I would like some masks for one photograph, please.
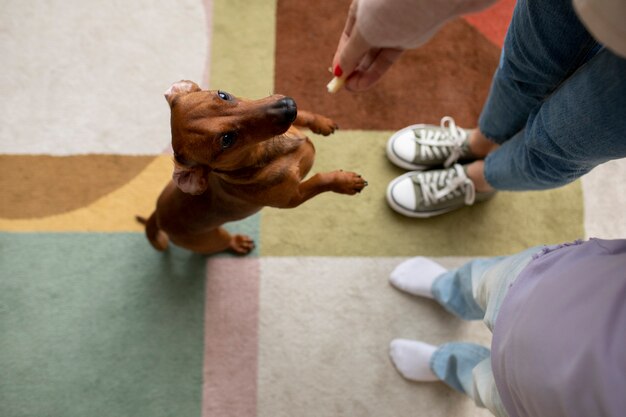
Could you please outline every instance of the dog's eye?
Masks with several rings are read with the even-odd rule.
[[[218,91],[217,93],[219,97],[223,100],[228,101],[232,99],[232,96],[228,93],[222,91]]]
[[[230,147],[234,144],[236,137],[236,133],[234,132],[228,132],[221,137],[221,145],[222,149],[226,149]]]

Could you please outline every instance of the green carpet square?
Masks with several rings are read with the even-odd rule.
[[[265,208],[261,215],[262,256],[494,256],[516,253],[534,245],[560,243],[583,237],[583,205],[581,185],[577,182],[558,189],[539,192],[500,192],[492,200],[429,219],[414,219],[397,214],[388,205],[385,198],[388,182],[405,172],[390,163],[385,154],[386,140],[394,132],[352,131],[340,131],[327,138],[311,135],[317,149],[316,160],[311,173],[341,169],[360,173],[370,183],[361,194],[349,196],[332,193],[324,193],[294,209],[284,210]]]
[[[24,234],[0,233],[0,370],[0,413],[3,417],[36,416],[82,417],[87,416],[199,416],[201,411],[205,258],[174,248],[163,254],[155,252],[142,234]]]

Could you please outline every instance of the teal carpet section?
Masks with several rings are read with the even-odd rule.
[[[255,248],[248,254],[246,256],[259,257],[259,248],[261,244],[260,226],[261,216],[260,212],[249,217],[239,221],[224,224],[223,226],[230,234],[240,234],[247,235],[255,241]],[[228,251],[212,255],[210,256],[223,257],[240,257],[240,255]]]
[[[205,258],[174,248],[163,254],[155,252],[141,234],[68,233],[42,234],[0,233],[0,417],[12,417],[159,416],[201,416]]]

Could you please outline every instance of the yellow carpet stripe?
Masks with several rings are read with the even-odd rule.
[[[148,216],[154,208],[156,199],[171,176],[172,165],[171,156],[164,155],[155,158],[147,167],[125,185],[84,207],[62,214],[33,219],[22,219],[16,220],[0,219],[0,230],[7,231],[36,231],[41,232],[58,231],[105,232],[130,231],[139,231],[143,230],[142,226],[136,223],[134,216],[138,214]]]

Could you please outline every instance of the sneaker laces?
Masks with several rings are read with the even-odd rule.
[[[467,176],[461,165],[456,164],[450,169],[444,170],[426,171],[417,175],[416,179],[421,188],[423,199],[425,206],[429,206],[437,203],[443,200],[461,196],[464,192],[464,201],[466,205],[471,205],[474,203],[476,194],[474,184]]]
[[[444,163],[444,167],[448,167],[458,160],[461,156],[463,152],[462,147],[467,137],[467,133],[462,129],[458,127],[452,117],[446,116],[441,119],[441,130],[421,129],[421,138],[416,138],[416,142],[420,145],[420,154],[423,159],[427,159],[447,157]]]

